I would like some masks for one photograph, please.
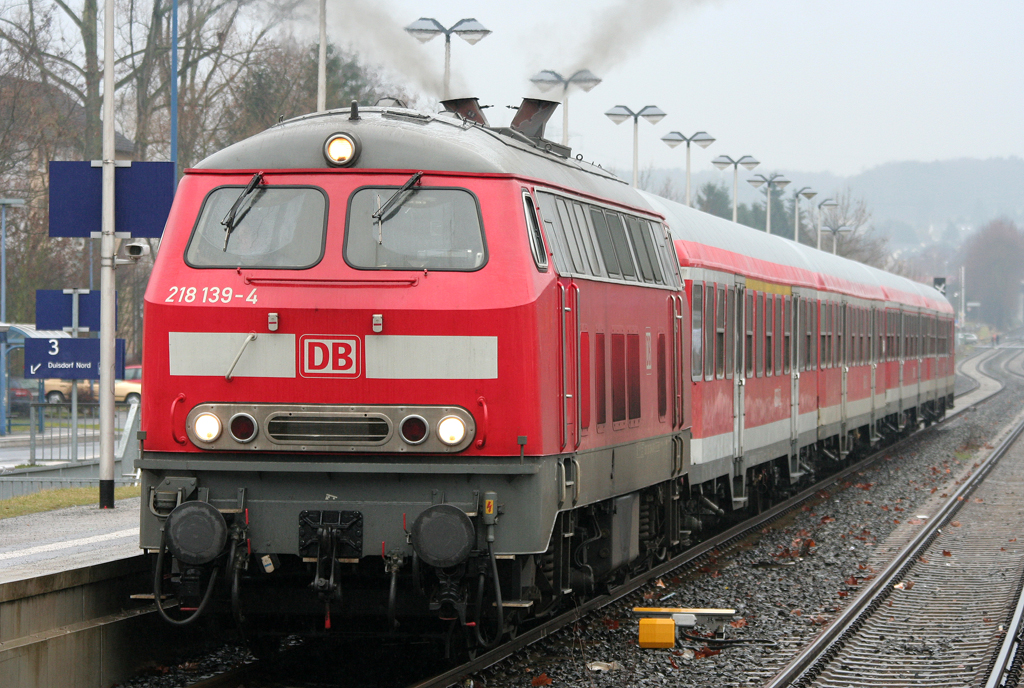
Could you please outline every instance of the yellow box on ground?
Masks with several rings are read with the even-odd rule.
[[[671,648],[675,646],[675,624],[672,618],[641,618],[639,622],[639,645],[643,648]]]

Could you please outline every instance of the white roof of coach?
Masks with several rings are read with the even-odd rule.
[[[945,312],[952,312],[951,306],[933,288],[873,267],[829,253],[714,216],[648,193],[640,192],[656,211],[664,214],[675,241],[684,243],[684,247],[677,246],[677,250],[684,251],[686,246],[696,249],[680,256],[681,264],[735,271],[752,278],[843,293],[860,297],[923,306]],[[725,251],[732,255],[714,255],[717,251]],[[702,247],[710,247],[713,251],[704,251]]]

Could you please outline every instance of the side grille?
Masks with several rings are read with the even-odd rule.
[[[387,418],[381,416],[320,414],[296,414],[278,415],[269,419],[266,432],[275,442],[294,443],[302,443],[347,444],[356,443],[377,444],[386,441],[392,432]]]

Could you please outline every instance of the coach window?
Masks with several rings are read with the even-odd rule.
[[[773,314],[774,310],[773,303],[773,297],[769,294],[765,294],[765,300],[764,328],[765,360],[764,371],[766,376],[771,376],[773,373],[773,363],[772,359],[774,326],[773,328]]]
[[[590,214],[597,239],[599,248],[602,255],[607,272],[610,277],[621,278],[622,274],[620,270],[619,263],[612,242],[607,219],[604,213],[601,209],[594,207],[590,207]]]
[[[546,272],[548,268],[547,252],[546,252],[536,212],[531,195],[528,191],[523,190],[523,202],[525,215],[527,223],[528,235],[532,254],[537,268],[542,272]]]
[[[618,259],[619,266],[625,279],[631,281],[637,281],[636,269],[631,254],[621,217],[617,213],[605,212],[613,246]]]
[[[325,193],[320,188],[284,186],[262,184],[254,187],[248,195],[244,194],[245,186],[224,186],[216,188],[207,195],[185,254],[185,261],[191,268],[250,268],[305,269],[317,264],[323,255],[328,201]],[[473,222],[478,220],[473,208]]]
[[[347,263],[356,269],[431,270],[473,271],[482,268],[487,259],[477,198],[467,190],[432,187],[413,187],[403,192],[397,187],[364,187],[354,192],[350,201],[344,245],[344,256]]]
[[[727,318],[726,327],[726,350],[723,365],[725,369],[725,378],[732,379],[734,374],[734,370],[738,370],[738,364],[736,358],[736,342],[738,334],[737,328],[736,305],[736,289],[732,286],[726,290],[727,299],[726,314]]]
[[[696,381],[701,379],[703,370],[702,346],[703,340],[703,285],[694,282],[692,286],[691,313],[692,318],[691,327],[691,351],[692,355],[691,366],[691,378]]]
[[[774,297],[775,305],[775,324],[774,328],[775,336],[774,364],[773,368],[774,374],[781,375],[783,368],[782,357],[783,343],[785,339],[783,332],[783,322],[784,318],[783,301],[781,294]]]
[[[716,308],[715,337],[715,371],[717,379],[724,379],[726,364],[726,353],[725,349],[726,333],[726,315],[727,311],[726,292],[724,287],[720,287],[717,292]]]
[[[757,377],[762,377],[765,372],[765,341],[766,337],[765,320],[765,294],[760,292],[755,295],[755,332],[754,336],[756,363],[757,363],[756,373]]]
[[[797,331],[797,321],[796,316],[798,312],[798,308],[794,308],[794,302],[797,299],[786,296],[784,300],[785,306],[785,311],[787,316],[785,320],[785,335],[783,351],[784,361],[783,359],[784,373],[790,373],[794,338],[792,336],[792,332]],[[796,338],[797,344],[800,340]]]
[[[710,283],[706,285],[706,301],[704,315],[704,332],[705,336],[704,349],[704,374],[705,380],[712,380],[714,372],[715,338],[716,292],[715,283]]]
[[[744,312],[745,322],[745,332],[744,359],[746,363],[746,377],[750,378],[754,377],[755,366],[754,355],[754,303],[755,305],[754,293],[748,291],[746,294],[746,307]]]

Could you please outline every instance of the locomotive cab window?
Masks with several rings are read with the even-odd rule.
[[[358,269],[471,271],[484,267],[487,257],[477,199],[468,190],[432,187],[413,187],[403,191],[398,187],[365,187],[356,191],[350,199],[344,250],[345,262]]]
[[[321,189],[312,187],[273,186],[258,184],[251,187],[225,186],[216,188],[207,195],[185,254],[185,264],[198,268],[232,268],[241,267],[283,269],[302,269],[311,267],[320,261],[323,254],[327,211],[327,197]]]
[[[547,253],[544,244],[535,208],[531,197],[528,191],[523,190],[523,201],[525,214],[527,222],[528,236],[532,254],[536,265],[541,272],[546,272],[548,268],[548,264]]]

